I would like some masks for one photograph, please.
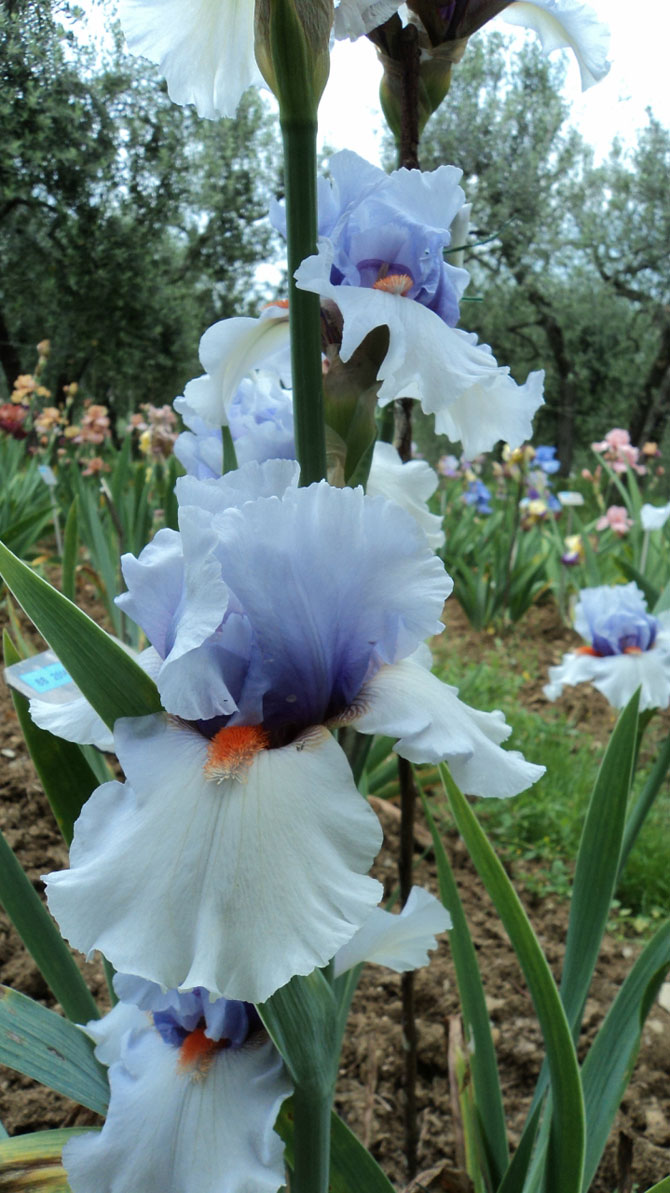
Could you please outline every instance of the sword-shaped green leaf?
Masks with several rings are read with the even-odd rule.
[[[93,1044],[83,1031],[68,1020],[24,995],[0,985],[0,1062],[34,1079],[102,1115],[107,1111],[109,1092],[106,1070],[93,1055]]]
[[[54,651],[76,684],[110,728],[119,717],[148,715],[161,710],[157,687],[130,655],[86,615],[0,543],[0,573],[20,604]]]

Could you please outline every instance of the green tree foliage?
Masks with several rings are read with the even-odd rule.
[[[199,336],[215,319],[249,312],[257,307],[255,268],[269,253],[271,232],[264,217],[280,159],[273,121],[257,93],[249,92],[235,121],[208,122],[170,102],[163,85],[148,61],[126,57],[119,46],[99,60],[75,34],[67,13],[39,0],[20,0],[0,8],[0,310],[0,359],[7,386],[34,366],[36,342],[48,337],[53,345],[46,382],[57,395],[64,384],[78,380],[88,394],[120,413],[146,400],[162,403],[171,399],[200,368],[196,355]]]
[[[595,168],[591,149],[567,122],[569,108],[563,97],[564,64],[545,58],[534,43],[511,52],[508,40],[496,33],[474,38],[454,73],[449,96],[427,127],[422,143],[421,165],[425,170],[450,161],[463,168],[465,192],[474,209],[466,263],[474,277],[462,308],[462,325],[479,333],[521,381],[531,368],[546,368],[546,404],[536,422],[538,439],[556,442],[566,472],[577,448],[601,436],[612,425],[629,426],[635,439],[661,435],[670,409],[670,377],[666,371],[670,336],[667,308],[668,273],[661,245],[667,244],[670,208],[666,182],[669,160],[668,133],[652,121],[630,157],[617,145],[604,167]],[[665,397],[659,398],[659,376],[665,376]]]

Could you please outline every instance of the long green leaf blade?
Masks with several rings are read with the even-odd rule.
[[[337,1028],[337,1008],[333,990],[322,973],[317,969],[307,976],[296,976],[257,1008],[259,1013],[275,1044],[281,1053],[296,1084],[309,1087],[315,1091],[329,1092],[333,1089],[338,1063],[332,1045],[336,1042]]]
[[[70,506],[65,524],[63,544],[62,575],[61,581],[62,591],[66,598],[74,603],[76,584],[76,570],[79,542],[78,511],[78,504],[76,496]]]
[[[334,1111],[331,1115],[331,1147],[329,1193],[395,1193],[394,1188],[370,1153]],[[275,1128],[286,1145],[286,1157],[288,1165],[293,1167],[293,1099],[288,1099],[282,1106]]]
[[[583,1010],[606,926],[616,883],[629,793],[633,776],[637,737],[639,690],[634,695],[620,716],[611,737],[592,792],[580,842],[573,885],[565,956],[560,987],[561,997],[574,1039],[578,1038]]]
[[[588,1189],[600,1159],[635,1060],[645,1019],[670,966],[670,923],[665,923],[657,932],[637,960],[623,984],[602,1025],[583,1063],[582,1074],[587,1126],[586,1152],[583,1190]]]
[[[70,1193],[66,1175],[62,1166],[61,1155],[64,1145],[71,1139],[79,1135],[90,1132],[91,1128],[69,1128],[25,1134],[0,1142],[0,1193]]]
[[[525,975],[544,1039],[553,1096],[553,1120],[547,1169],[547,1187],[550,1193],[581,1193],[585,1138],[584,1108],[579,1071],[571,1033],[554,979],[519,899],[469,805],[444,764],[439,767],[454,817],[476,868],[495,905]]]
[[[98,778],[85,759],[79,747],[39,728],[32,720],[29,710],[29,701],[20,693],[12,690],[12,700],[26,744],[48,799],[58,826],[67,844],[71,843],[74,825],[84,803],[99,784]],[[21,658],[5,631],[4,638],[4,662],[9,666]]]
[[[147,715],[160,711],[161,705],[155,684],[126,652],[85,614],[0,544],[0,572],[22,607],[52,648],[79,688],[111,729],[118,717]]]
[[[99,1016],[98,1008],[67,946],[4,836],[0,832],[0,900],[47,983],[69,1019],[82,1023]]]
[[[651,771],[626,821],[620,857],[618,878],[620,878],[645,820],[662,786],[670,764],[670,735],[669,733],[660,748]]]
[[[479,1122],[490,1171],[492,1187],[497,1188],[509,1162],[505,1118],[496,1057],[477,957],[456,885],[446,852],[424,793],[419,785],[424,812],[433,840],[441,899],[452,918],[453,929],[449,936],[467,1037],[474,1045],[470,1060]]]
[[[0,1062],[34,1079],[96,1112],[104,1114],[109,1100],[109,1092],[106,1071],[93,1055],[93,1045],[84,1032],[67,1020],[24,995],[0,985]]]

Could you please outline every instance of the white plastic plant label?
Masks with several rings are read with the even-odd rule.
[[[7,683],[16,690],[29,699],[37,697],[42,700],[58,704],[68,703],[81,694],[68,672],[52,650],[47,650],[4,668],[4,676]]]

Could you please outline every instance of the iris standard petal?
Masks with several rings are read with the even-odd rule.
[[[540,39],[543,49],[547,54],[558,48],[570,48],[574,53],[579,66],[583,91],[605,77],[610,67],[607,57],[609,46],[609,29],[599,18],[591,6],[578,0],[516,0],[504,10],[504,18],[509,23],[524,26],[533,30]]]
[[[188,383],[183,394],[187,404],[196,415],[213,427],[220,427],[228,422],[228,410],[240,384],[252,368],[271,363],[283,378],[288,371],[289,332],[287,315],[279,307],[269,308],[260,318],[237,317],[220,321],[208,329],[200,340],[199,353],[206,375]]]
[[[366,490],[370,496],[379,496],[393,501],[408,512],[422,529],[431,548],[436,550],[445,544],[445,536],[440,515],[434,514],[429,510],[427,502],[438,486],[438,477],[434,470],[423,460],[402,461],[399,454],[391,444],[378,441],[374,447],[372,461]]]
[[[398,9],[401,0],[340,0],[335,12],[334,29],[335,37],[339,39],[347,38],[355,40],[388,20]]]
[[[111,752],[114,748],[113,734],[83,695],[66,703],[56,704],[35,698],[30,700],[29,710],[31,718],[37,726],[65,740],[79,744],[92,745],[105,752]]]
[[[362,489],[336,489],[324,482],[304,488],[287,490],[283,499],[251,502],[219,519],[221,571],[252,626],[255,645],[236,720],[246,724],[245,701],[263,695],[263,723],[267,726],[320,724],[350,705],[373,667],[411,653],[424,638],[441,630],[440,611],[453,585],[412,518],[390,502],[364,496]]]

